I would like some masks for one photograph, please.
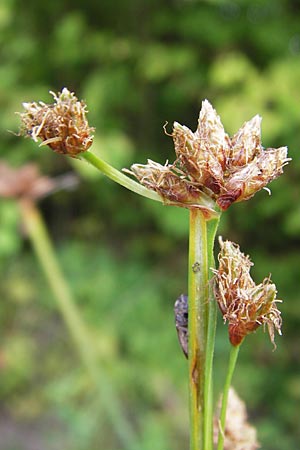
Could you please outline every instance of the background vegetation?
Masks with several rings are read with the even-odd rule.
[[[259,113],[263,118],[263,142],[266,147],[288,145],[293,162],[285,169],[285,175],[271,185],[272,197],[263,191],[248,202],[233,206],[223,217],[221,235],[239,243],[255,262],[254,277],[257,282],[270,273],[278,288],[284,322],[283,337],[278,339],[276,353],[261,329],[244,343],[234,381],[239,394],[247,403],[252,422],[258,427],[260,441],[265,450],[299,449],[300,358],[299,354],[300,292],[299,262],[300,232],[299,176],[300,118],[300,5],[296,0],[260,0],[220,1],[172,0],[159,1],[111,0],[54,0],[47,2],[36,0],[3,0],[0,5],[0,84],[1,126],[0,157],[17,167],[29,161],[36,161],[44,174],[54,176],[74,170],[81,182],[76,190],[56,193],[41,202],[40,206],[56,246],[60,262],[70,283],[82,315],[92,333],[101,366],[109,375],[127,416],[139,434],[141,450],[174,450],[188,447],[186,363],[178,346],[173,319],[173,304],[177,296],[187,290],[187,212],[176,208],[166,208],[128,192],[98,175],[94,169],[40,149],[29,140],[23,140],[6,130],[18,130],[19,120],[14,113],[21,110],[21,101],[50,100],[48,90],[57,91],[66,86],[88,102],[90,124],[96,127],[94,150],[118,168],[151,158],[162,163],[173,155],[172,139],[164,134],[162,125],[176,120],[195,130],[202,98],[208,98],[220,114],[228,132],[233,134],[244,121]],[[81,366],[67,331],[19,221],[18,209],[14,201],[0,200],[0,399],[0,450],[99,450],[116,450],[122,447],[97,400],[85,371]],[[221,385],[229,348],[226,330],[220,322],[216,355],[218,379]]]

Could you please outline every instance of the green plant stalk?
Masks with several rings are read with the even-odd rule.
[[[212,367],[214,344],[216,313],[214,302],[210,300],[210,290],[209,275],[210,269],[213,265],[213,244],[218,223],[218,219],[209,220],[200,209],[190,209],[189,262],[189,322],[188,326],[189,332],[189,374],[190,396],[190,450],[212,450],[212,412],[213,408],[212,383]]]
[[[208,321],[205,368],[205,379],[204,402],[204,434],[205,450],[213,450],[213,414],[214,410],[213,385],[213,362],[215,343],[217,316],[217,303],[214,296],[213,288],[213,284],[209,281]],[[208,261],[209,274],[210,276],[210,270],[215,267],[214,253],[213,255],[215,238],[220,219],[220,214],[216,219],[210,220],[207,224]]]
[[[111,383],[102,368],[100,371],[97,361],[97,356],[94,351],[93,342],[85,325],[67,284],[61,271],[51,242],[42,218],[35,204],[30,199],[23,199],[20,204],[23,222],[37,257],[56,300],[59,309],[68,328],[79,355],[90,376],[98,392],[100,401],[107,413],[114,429],[124,447],[128,450],[138,450],[139,446],[131,426],[122,412],[121,406],[116,396]]]
[[[236,346],[232,346],[229,359],[228,369],[224,386],[222,397],[222,402],[220,416],[219,424],[219,428],[218,443],[217,450],[223,450],[224,444],[224,438],[226,422],[226,414],[228,399],[229,390],[231,385],[232,378],[238,356],[240,345]]]
[[[88,162],[104,174],[109,178],[115,182],[132,191],[140,195],[145,197],[156,201],[163,202],[162,198],[154,191],[148,189],[142,185],[136,182],[98,157],[94,153],[87,151],[80,154],[79,159],[82,159]]]

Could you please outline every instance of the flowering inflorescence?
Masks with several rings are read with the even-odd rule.
[[[157,192],[168,202],[176,203],[180,206],[206,208],[202,201],[211,198],[221,210],[226,210],[232,203],[248,199],[282,173],[283,167],[288,161],[287,154],[287,146],[276,149],[269,148],[264,150],[261,144],[261,118],[257,116],[245,123],[231,139],[226,133],[219,117],[209,102],[205,100],[202,104],[197,129],[194,133],[188,128],[175,122],[172,135],[175,147],[176,159],[172,164],[161,165],[149,160],[147,165],[135,164],[131,166],[131,172],[141,183]]]
[[[263,149],[261,142],[260,117],[256,116],[244,124],[231,139],[226,133],[219,117],[209,102],[205,100],[202,104],[197,129],[194,133],[188,128],[175,122],[172,134],[177,159],[172,163],[167,162],[163,165],[151,160],[146,164],[133,164],[130,171],[125,170],[136,177],[142,185],[158,193],[165,203],[191,208],[198,208],[211,217],[221,210],[225,210],[233,203],[248,199],[282,173],[284,165],[290,160],[287,156],[287,147]],[[87,106],[65,87],[59,94],[52,93],[55,104],[49,105],[42,102],[23,103],[26,112],[20,113],[22,124],[21,133],[37,141],[42,140],[41,147],[46,145],[56,152],[76,157],[89,149],[93,142],[92,129],[86,120]]]
[[[210,216],[215,215],[215,204],[211,199],[204,191],[200,191],[196,186],[191,183],[187,182],[185,174],[175,165],[167,162],[163,165],[160,164],[149,159],[147,165],[135,164],[131,166],[131,170],[123,169],[126,172],[135,176],[140,182],[144,186],[157,192],[162,198],[165,204],[183,206],[189,208],[199,208]]]
[[[41,175],[37,166],[31,163],[23,166],[17,169],[11,167],[3,161],[0,161],[0,197],[9,198],[25,198],[33,200],[36,200],[50,193],[55,187],[55,183],[54,179]]]
[[[270,277],[265,278],[262,283],[256,285],[250,275],[250,269],[253,264],[248,257],[241,252],[238,245],[228,241],[224,241],[220,238],[219,268],[214,270],[215,276],[215,295],[224,320],[229,322],[229,334],[230,342],[235,346],[240,344],[246,335],[254,331],[261,325],[266,324],[268,328],[271,341],[274,345],[274,328],[281,334],[281,325],[282,321],[281,316],[276,304],[281,301],[276,298],[276,286],[271,282]]]
[[[263,149],[261,142],[261,118],[257,115],[243,125],[232,138],[226,133],[219,116],[206,99],[202,104],[197,127],[195,132],[175,121],[172,133],[176,156],[173,163],[167,162],[163,165],[150,160],[145,164],[132,164],[131,170],[123,169],[138,179],[139,184],[88,152],[81,156],[115,181],[144,196],[193,210],[191,216],[201,216],[203,227],[194,232],[200,222],[193,218],[191,228],[191,256],[195,248],[201,253],[202,263],[208,267],[208,240],[212,248],[215,230],[206,228],[206,221],[215,218],[217,224],[221,211],[226,211],[232,203],[247,200],[281,174],[289,160],[286,147]],[[248,424],[245,406],[233,391],[229,391],[229,410],[226,417],[227,395],[239,347],[245,336],[254,331],[261,325],[266,325],[273,345],[275,330],[281,335],[281,314],[277,307],[276,287],[268,276],[257,286],[249,274],[253,263],[240,250],[238,245],[220,238],[219,268],[213,270],[214,295],[223,316],[224,322],[228,322],[229,336],[232,347],[229,369],[225,384],[220,419],[215,419],[214,439],[220,449],[231,450],[254,450],[258,448],[255,430]],[[203,449],[209,434],[212,438],[212,420],[207,420],[212,411],[211,379],[214,332],[214,308],[208,307],[210,288],[205,292],[208,285],[208,272],[201,278],[194,274],[194,266],[201,263],[192,260],[190,308],[188,306],[188,296],[182,294],[175,302],[175,322],[180,344],[187,358],[190,351],[191,397],[191,425],[192,447],[197,448],[200,441],[200,429],[203,428]],[[49,105],[42,102],[24,103],[25,112],[21,113],[22,126],[21,133],[37,142],[41,140],[41,146],[49,146],[53,151],[75,157],[88,150],[93,142],[92,131],[86,119],[87,108],[65,87],[60,94],[52,93],[55,104]],[[55,187],[52,181],[41,177],[33,166],[23,167],[18,173],[18,183],[14,183],[14,175],[11,169],[0,165],[0,196],[15,196],[23,200],[35,200]],[[207,334],[207,343],[203,341],[200,346],[198,336]],[[189,321],[194,325],[189,331]],[[200,361],[205,361],[206,366],[201,366]],[[193,317],[189,319],[189,308]]]
[[[93,141],[92,133],[94,129],[90,127],[86,119],[86,115],[87,111],[86,106],[82,101],[78,101],[76,96],[65,87],[61,93],[56,94],[50,91],[54,98],[54,104],[50,105],[42,102],[22,103],[26,112],[20,113],[22,124],[21,134],[29,136],[35,141],[42,140],[41,146],[48,145],[53,151],[75,157],[79,154],[89,149]]]
[[[49,195],[58,190],[65,189],[74,189],[78,184],[78,179],[74,174],[68,173],[54,177],[45,176],[41,174],[37,165],[33,163],[26,164],[18,168],[13,168],[4,161],[0,161],[0,197],[7,198],[13,198],[17,200],[29,200],[34,202]]]

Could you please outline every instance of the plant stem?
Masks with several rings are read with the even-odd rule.
[[[110,381],[104,372],[103,367],[100,371],[97,361],[97,356],[94,350],[93,344],[87,328],[85,325],[67,284],[61,271],[51,242],[42,218],[35,204],[30,199],[25,199],[20,202],[22,216],[28,235],[47,280],[56,300],[59,309],[68,328],[79,355],[91,378],[98,392],[100,401],[105,408],[111,422],[121,442],[127,450],[139,449],[134,433],[130,424],[122,412],[121,408]]]
[[[162,198],[154,191],[148,189],[142,185],[136,182],[98,157],[90,151],[87,151],[80,154],[80,159],[84,159],[112,180],[126,188],[140,195],[145,197],[156,201],[163,202]]]
[[[190,450],[212,450],[212,382],[211,384],[216,313],[213,301],[210,301],[209,276],[209,270],[213,263],[213,256],[212,252],[215,233],[217,228],[218,220],[214,219],[209,226],[209,221],[201,211],[196,209],[191,209],[190,214],[189,264],[189,368],[190,394]]]
[[[212,283],[210,281],[209,286],[208,317],[207,341],[205,367],[205,379],[204,402],[204,434],[205,450],[213,450],[213,411],[214,407],[213,398],[213,362],[215,342],[217,315],[217,305],[214,296]],[[215,266],[214,256],[213,251],[216,232],[220,221],[220,216],[216,219],[210,220],[207,224],[208,259],[208,264],[209,270]]]
[[[226,421],[226,414],[228,398],[229,391],[232,379],[233,373],[235,368],[238,355],[240,346],[232,346],[230,354],[227,374],[224,386],[222,398],[222,402],[220,416],[219,425],[220,429],[219,430],[218,443],[217,450],[223,450],[224,442],[225,431]]]

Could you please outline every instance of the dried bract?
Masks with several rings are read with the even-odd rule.
[[[229,391],[227,412],[226,415],[226,424],[224,432],[224,450],[255,450],[261,447],[260,446],[257,441],[257,436],[256,429],[247,422],[247,413],[245,404],[239,397],[233,388],[231,387]],[[216,446],[218,444],[219,424],[217,416],[214,417],[214,440]],[[220,403],[219,405],[219,411],[221,408]]]
[[[261,325],[266,324],[268,329],[271,340],[275,347],[274,338],[274,329],[276,329],[280,335],[282,319],[276,303],[281,301],[276,299],[276,286],[271,282],[270,277],[264,279],[262,283],[256,285],[250,275],[250,269],[253,264],[248,257],[240,251],[239,246],[229,241],[224,242],[220,239],[219,268],[214,270],[215,276],[215,296],[223,316],[224,321],[228,321],[229,327],[229,338],[232,345],[236,346],[240,344],[246,335],[254,331]]]
[[[157,191],[165,198],[169,198],[170,191],[173,198],[177,195],[182,198],[179,206],[191,207],[190,203],[190,193],[194,198],[193,204],[201,205],[203,194],[211,199],[222,210],[226,210],[232,203],[248,199],[282,173],[284,165],[289,161],[287,157],[287,147],[282,147],[278,149],[268,149],[264,150],[261,144],[261,118],[257,116],[245,123],[231,139],[226,133],[219,117],[209,102],[205,100],[202,104],[202,108],[200,112],[197,130],[193,133],[190,129],[176,122],[174,123],[172,135],[175,147],[176,159],[174,163],[156,168],[157,172],[155,177],[160,181],[159,170],[165,182],[166,169],[172,173],[172,189],[167,188],[160,191],[156,180],[149,184],[148,178],[144,176],[144,171],[149,169],[149,164],[145,166],[136,164],[132,167],[132,171],[142,184]],[[182,196],[182,190],[189,194]],[[177,183],[174,177],[178,178]]]
[[[26,112],[20,113],[22,122],[21,133],[32,138],[36,143],[40,138],[42,141],[41,146],[47,145],[55,152],[75,157],[79,154],[89,149],[93,141],[92,132],[95,130],[89,126],[86,117],[87,110],[85,104],[77,99],[75,95],[66,88],[64,88],[61,93],[56,94],[51,92],[54,98],[54,104],[49,105],[42,102],[22,103]]]

